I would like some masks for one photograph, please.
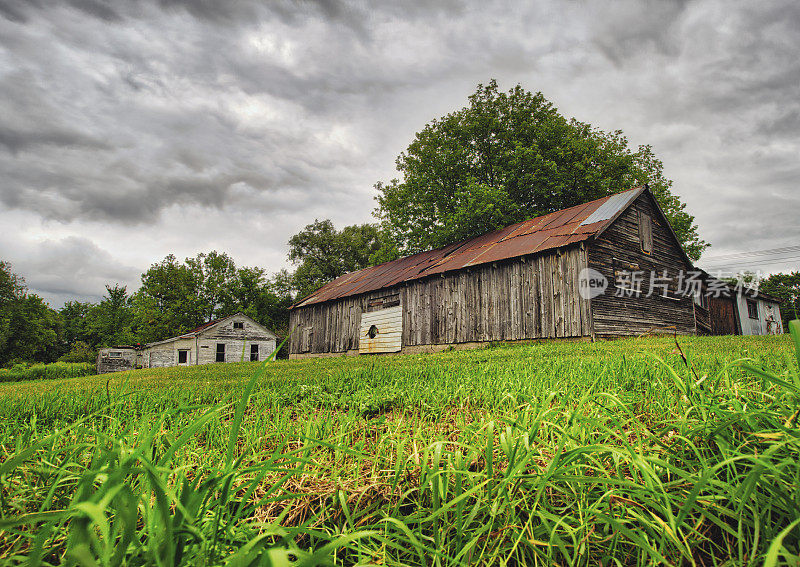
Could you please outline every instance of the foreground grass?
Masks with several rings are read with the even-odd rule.
[[[800,436],[797,429],[800,383],[790,338],[784,337],[679,338],[686,361],[672,339],[654,338],[595,343],[549,343],[417,356],[339,358],[271,362],[251,381],[259,366],[250,363],[137,371],[124,374],[0,385],[0,561],[10,564],[70,561],[81,564],[212,564],[361,563],[445,565],[473,563],[542,564],[753,564],[796,560],[800,517]]]

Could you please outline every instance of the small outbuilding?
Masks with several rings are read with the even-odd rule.
[[[739,319],[741,323],[741,335],[772,335],[784,334],[780,309],[780,300],[766,294],[758,292],[740,295],[736,296]]]
[[[780,312],[780,300],[747,284],[733,285],[699,269],[703,280],[703,306],[708,308],[707,314],[699,308],[697,313],[704,313],[703,317],[698,317],[698,330],[701,334],[722,335],[736,334],[743,335],[755,335],[784,334]]]
[[[233,315],[208,322],[181,335],[139,347],[116,347],[100,349],[97,364],[98,373],[112,372],[137,368],[147,368],[194,365],[221,362],[257,361],[267,359],[275,350],[278,336],[243,313]]]
[[[125,345],[112,346],[114,347],[101,348],[98,354],[96,364],[98,374],[128,370],[142,367],[143,356],[140,347]]]
[[[290,358],[326,355],[432,351],[450,346],[469,347],[492,341],[511,341],[544,338],[584,338],[624,336],[655,332],[688,334],[697,332],[696,307],[701,301],[692,289],[685,289],[685,274],[695,268],[646,185],[528,220],[481,236],[341,276],[294,304],[290,312]]]

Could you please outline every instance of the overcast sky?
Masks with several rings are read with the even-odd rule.
[[[651,144],[689,212],[696,216],[702,237],[712,243],[705,266],[718,266],[712,257],[800,244],[800,11],[798,2],[520,2],[515,4],[461,1],[353,4],[330,1],[292,3],[203,0],[25,0],[0,0],[0,255],[56,308],[68,299],[99,299],[107,282],[137,287],[141,272],[170,252],[181,258],[214,249],[229,252],[240,265],[258,265],[273,271],[286,266],[287,238],[316,218],[331,218],[337,226],[371,221],[375,182],[394,177],[394,159],[428,121],[465,105],[478,84],[496,78],[504,91],[519,83],[528,90],[541,92],[565,114],[607,130],[622,129],[634,145]],[[736,267],[798,270],[800,251],[779,263]]]

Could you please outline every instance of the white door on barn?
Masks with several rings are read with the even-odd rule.
[[[402,345],[402,310],[400,305],[362,313],[359,336],[359,354],[400,352]]]

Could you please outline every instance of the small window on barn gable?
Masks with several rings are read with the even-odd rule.
[[[236,329],[243,329],[244,327],[244,323],[241,321],[234,321],[233,324],[233,328]]]
[[[122,355],[122,353],[118,351],[111,351],[108,356],[111,358],[120,358]]]
[[[644,212],[640,211],[639,214],[639,237],[642,251],[647,254],[651,254],[653,246],[652,231],[652,221],[650,216]]]

